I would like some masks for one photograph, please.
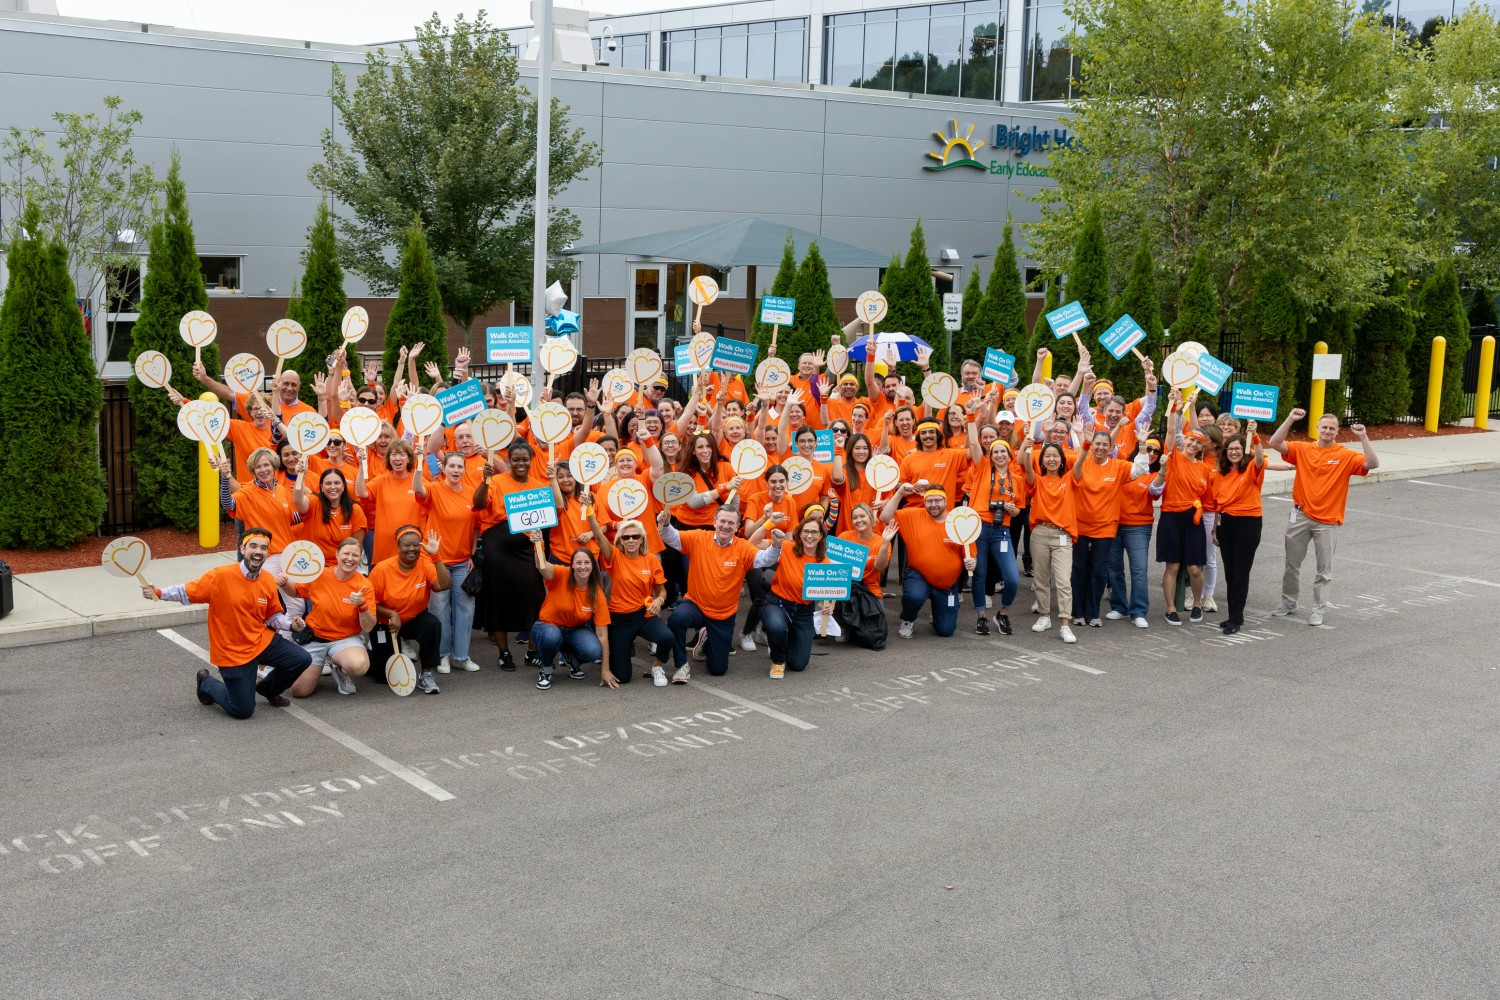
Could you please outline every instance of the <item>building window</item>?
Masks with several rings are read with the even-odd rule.
[[[1077,89],[1073,82],[1078,67],[1067,36],[1074,31],[1076,24],[1057,0],[1027,0],[1024,35],[1027,45],[1022,72],[1021,100],[1030,101],[1062,101],[1075,96]]]
[[[644,70],[648,68],[647,58],[649,38],[649,33],[633,33],[611,37],[616,44],[614,51],[608,50],[605,38],[597,37],[592,39],[596,65]]]
[[[825,18],[824,82],[835,86],[993,100],[999,98],[1003,64],[1004,9],[997,0],[974,1],[841,14]]]
[[[239,293],[242,289],[241,276],[242,257],[237,256],[200,256],[200,266],[206,290],[211,294]]]
[[[806,82],[807,20],[801,18],[668,31],[662,34],[662,66],[666,71],[741,79]]]

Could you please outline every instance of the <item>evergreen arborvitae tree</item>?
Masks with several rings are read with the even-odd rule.
[[[1047,284],[1042,308],[1033,325],[1024,356],[1018,355],[1016,362],[1022,384],[1030,382],[1029,375],[1034,367],[1038,350],[1044,347],[1052,351],[1054,340],[1052,330],[1046,319],[1046,314],[1061,306],[1061,283],[1059,277],[1054,276]],[[1052,368],[1053,375],[1061,374],[1054,357]]]
[[[1272,268],[1259,280],[1249,304],[1244,368],[1248,382],[1280,387],[1278,410],[1287,411],[1294,405],[1297,365],[1296,349],[1302,340],[1303,321],[1300,308],[1283,271],[1279,268]]]
[[[1026,299],[1014,244],[1012,226],[1007,222],[1001,244],[997,250],[986,290],[972,314],[965,303],[965,325],[955,339],[954,360],[959,363],[966,359],[974,359],[982,364],[987,347],[997,347],[1018,357],[1018,368],[1027,342],[1026,314]]]
[[[387,386],[391,384],[397,366],[400,346],[409,347],[419,342],[425,343],[423,357],[443,366],[448,358],[446,339],[447,329],[436,275],[420,219],[415,217],[407,232],[407,242],[402,254],[400,287],[386,327],[382,360],[382,379]],[[304,288],[304,302],[308,292]]]
[[[1413,415],[1424,415],[1427,401],[1429,371],[1434,337],[1441,336],[1446,340],[1438,421],[1444,424],[1457,423],[1464,406],[1462,379],[1464,359],[1469,347],[1469,322],[1464,309],[1456,272],[1451,262],[1445,262],[1427,278],[1419,294],[1416,311],[1416,332],[1408,352],[1408,367],[1412,388],[1411,411]]]
[[[1143,233],[1142,241],[1134,258],[1128,282],[1111,309],[1111,322],[1128,313],[1145,332],[1145,338],[1135,347],[1140,354],[1152,360],[1154,367],[1159,361],[1163,337],[1161,309],[1153,260],[1148,237]],[[1128,354],[1113,365],[1113,380],[1117,394],[1127,399],[1139,397],[1144,391],[1144,374],[1134,354]],[[1110,353],[1101,346],[1095,352]],[[1107,326],[1099,330],[1100,336]]]
[[[764,294],[776,297],[794,297],[793,288],[795,284],[798,270],[793,241],[790,232],[788,232],[781,261],[769,291]],[[749,336],[750,340],[760,346],[759,358],[765,359],[770,342],[772,326],[760,322],[760,311],[757,303]],[[794,320],[794,327],[801,322],[801,308],[799,303]],[[757,295],[757,291],[750,289],[746,294]],[[778,354],[780,354],[780,334],[778,334]],[[791,365],[795,368],[795,358]]]
[[[63,548],[95,532],[107,507],[96,433],[103,397],[69,271],[66,247],[42,227],[40,211],[31,203],[11,243],[8,255],[9,282],[0,309],[0,482],[8,484],[0,490],[0,548]]]
[[[834,335],[843,333],[838,318],[825,263],[814,240],[799,266],[791,295],[797,300],[795,326],[789,330],[781,331],[777,354],[796,372],[798,357],[803,353],[826,351]]]
[[[304,402],[316,406],[316,396],[313,389],[313,376],[325,368],[327,357],[343,346],[342,319],[348,307],[343,285],[344,275],[338,260],[338,248],[332,213],[325,200],[319,204],[314,222],[309,229],[309,244],[303,256],[304,268],[295,315],[289,306],[289,316],[302,324],[308,335],[307,347],[300,359],[304,367],[300,396]],[[352,359],[354,371],[359,368],[357,356]],[[447,360],[434,357],[440,366]]]
[[[1067,297],[1080,303],[1091,324],[1077,335],[1090,353],[1092,366],[1098,377],[1114,380],[1115,358],[1096,344],[1098,336],[1106,328],[1110,304],[1109,291],[1108,255],[1102,221],[1102,214],[1097,205],[1089,209],[1075,242],[1074,253],[1068,277]],[[1077,349],[1072,336],[1056,340],[1052,348],[1054,355],[1054,370],[1075,371],[1078,363]]]
[[[1357,323],[1355,330],[1355,350],[1361,363],[1350,371],[1351,407],[1354,419],[1370,424],[1388,423],[1408,413],[1412,390],[1407,368],[1407,353],[1415,336],[1415,328],[1405,293],[1394,276],[1386,293]]]
[[[954,334],[954,343],[953,354],[960,361],[969,356],[968,351],[972,349],[973,342],[970,338],[970,326],[974,321],[984,297],[984,288],[979,276],[978,268],[971,270],[962,294],[962,320],[960,330]]]
[[[1488,288],[1479,288],[1474,291],[1472,301],[1469,307],[1468,316],[1471,329],[1477,327],[1495,327],[1500,322],[1497,318],[1494,293]]]
[[[932,371],[948,371],[950,367],[947,330],[943,322],[941,300],[934,286],[922,226],[918,219],[912,230],[907,254],[903,262],[888,269],[881,289],[888,302],[888,314],[876,327],[881,331],[899,331],[927,342],[933,349],[929,363]],[[912,384],[919,385],[921,378],[920,371],[914,364],[899,369]]]
[[[144,351],[155,350],[165,354],[173,367],[172,385],[191,400],[203,391],[191,373],[195,350],[180,337],[179,324],[184,313],[209,307],[176,153],[166,183],[166,209],[162,218],[152,227],[139,317],[132,331],[131,363]],[[132,501],[137,520],[149,525],[169,522],[187,531],[198,525],[197,444],[181,434],[176,423],[177,409],[163,390],[150,388],[131,378],[129,389],[137,437],[130,457],[138,478]],[[203,366],[216,378],[220,377],[217,344],[202,348]]]
[[[1298,405],[1306,407],[1310,401],[1312,360],[1315,346],[1320,341],[1327,344],[1328,353],[1342,356],[1341,379],[1325,381],[1324,412],[1334,413],[1343,421],[1349,406],[1349,375],[1354,369],[1354,325],[1352,312],[1346,308],[1325,308],[1316,312],[1305,326],[1298,355],[1297,386],[1295,396]]]
[[[1172,350],[1185,341],[1194,341],[1201,344],[1217,357],[1220,347],[1219,297],[1210,272],[1206,256],[1201,249],[1196,257],[1179,297],[1177,315],[1170,329],[1167,347]]]

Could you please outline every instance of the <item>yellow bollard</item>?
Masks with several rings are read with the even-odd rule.
[[[1482,339],[1477,387],[1475,417],[1475,427],[1487,430],[1489,413],[1495,350],[1495,337],[1487,336]]]
[[[1308,422],[1307,431],[1310,438],[1316,440],[1317,436],[1317,427],[1325,408],[1326,379],[1312,379],[1311,384],[1308,411]],[[1314,346],[1313,351],[1315,355],[1327,355],[1329,346],[1324,341],[1318,341]]]
[[[207,445],[201,442],[198,449],[199,535],[200,548],[208,549],[218,548],[220,537],[219,475],[210,464]],[[213,392],[204,392],[199,398],[205,401],[216,401],[218,397]]]
[[[1430,432],[1436,432],[1438,425],[1446,342],[1443,336],[1435,336],[1432,343],[1425,417],[1425,429]]]

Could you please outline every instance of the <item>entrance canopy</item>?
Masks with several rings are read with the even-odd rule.
[[[791,234],[796,255],[800,259],[814,240],[828,268],[881,268],[889,265],[890,255],[872,251],[780,223],[757,218],[744,218],[568,249],[562,252],[568,256],[614,254],[702,264],[721,270],[742,266],[775,266],[780,263],[787,235]]]

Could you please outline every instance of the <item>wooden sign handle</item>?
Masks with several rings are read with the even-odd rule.
[[[1073,331],[1071,335],[1075,342],[1081,358],[1085,352],[1081,340],[1078,335],[1077,331]]]
[[[195,346],[195,364],[200,365],[202,364],[202,351],[201,346]]]
[[[773,353],[776,347],[779,330],[779,324],[773,324],[772,334],[770,342],[770,349]]]
[[[278,356],[277,362],[273,376],[273,393],[276,389],[283,372],[284,359]]]
[[[1147,360],[1133,345],[1130,349],[1131,351],[1137,358],[1140,361],[1144,364]]]

